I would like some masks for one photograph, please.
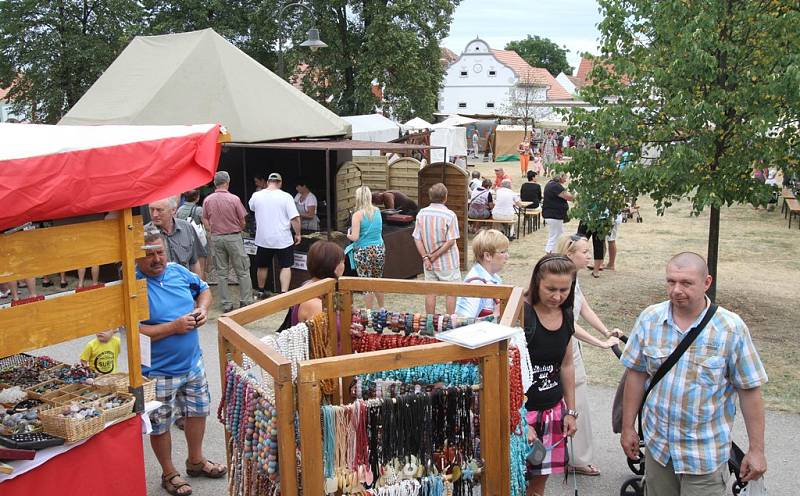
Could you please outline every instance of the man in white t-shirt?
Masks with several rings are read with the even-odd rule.
[[[248,205],[255,214],[256,220],[256,232],[255,243],[258,247],[255,259],[257,270],[258,297],[263,298],[266,294],[265,286],[269,268],[272,264],[273,257],[277,256],[280,272],[279,276],[282,293],[288,291],[291,280],[291,267],[294,263],[294,246],[300,243],[301,224],[299,214],[292,196],[281,190],[282,178],[279,173],[271,173],[267,180],[267,188],[256,192],[252,195]]]

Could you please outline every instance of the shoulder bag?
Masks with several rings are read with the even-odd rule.
[[[700,323],[689,331],[676,348],[661,365],[654,375],[645,393],[639,408],[638,419],[638,432],[640,440],[644,440],[642,424],[642,414],[643,408],[649,394],[663,377],[668,373],[691,345],[706,326],[718,309],[718,305],[712,303]],[[739,478],[739,471],[744,454],[737,444],[731,440],[731,445],[728,463],[730,471],[735,475],[736,479],[735,485],[738,485],[740,491],[747,486],[747,483],[742,483]]]

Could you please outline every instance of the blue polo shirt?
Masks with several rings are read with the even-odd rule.
[[[196,297],[208,288],[207,284],[183,266],[169,262],[160,277],[147,277],[137,269],[136,274],[137,279],[147,279],[149,318],[141,323],[151,325],[170,322],[193,311]],[[143,374],[150,376],[179,376],[188,373],[201,357],[198,333],[196,329],[184,334],[175,334],[151,343],[151,367],[142,367]]]

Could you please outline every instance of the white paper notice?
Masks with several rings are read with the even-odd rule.
[[[147,367],[151,367],[151,341],[150,337],[140,333],[139,335],[140,347],[141,365]]]

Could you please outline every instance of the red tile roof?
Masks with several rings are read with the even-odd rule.
[[[510,67],[520,79],[527,80],[532,84],[546,86],[548,87],[547,94],[547,100],[570,100],[574,98],[555,78],[547,69],[534,67],[530,66],[518,53],[512,50],[505,50],[491,49],[491,51],[500,62]]]
[[[592,60],[582,57],[575,77],[580,81],[580,83],[573,81],[578,89],[591,83],[589,76],[593,69],[594,63]],[[624,74],[620,76],[620,82],[626,85],[630,82],[628,77]],[[611,64],[604,64],[605,68],[611,73],[615,73],[614,68]]]
[[[9,88],[0,88],[0,100],[4,100],[6,96],[10,90],[10,86]]]

